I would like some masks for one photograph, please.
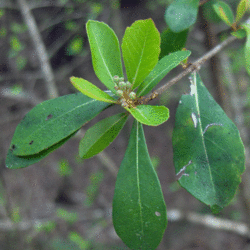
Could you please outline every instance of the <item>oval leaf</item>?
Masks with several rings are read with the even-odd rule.
[[[115,103],[116,101],[108,94],[100,89],[96,86],[84,79],[83,78],[71,77],[70,80],[74,87],[80,91],[80,92],[89,97],[97,100],[100,101],[111,103]]]
[[[191,52],[189,51],[178,51],[166,56],[159,61],[155,67],[150,73],[139,87],[137,91],[137,95],[138,97],[143,96],[150,92],[166,75],[170,71],[177,66],[184,60],[188,57],[190,56]]]
[[[239,184],[241,181],[241,175],[244,170],[244,148],[237,128],[231,120],[229,119],[221,108],[214,100],[202,82],[198,74],[194,73],[191,78],[191,91],[190,95],[183,95],[178,106],[173,134],[173,142],[174,162],[175,168],[179,182],[185,189],[198,199],[211,207],[211,209],[217,208],[217,211],[228,205],[234,196]]]
[[[80,157],[85,158],[83,159],[89,158],[97,154],[103,150],[114,140],[121,130],[126,122],[128,116],[124,113],[121,113],[104,119],[97,123],[89,129],[86,132],[83,138],[80,142],[79,147],[79,153]]]
[[[174,32],[178,33],[182,31],[187,29],[196,22],[199,4],[199,0],[189,0],[191,1],[183,0],[174,0],[167,9],[165,14],[165,18],[166,22],[171,30]]]
[[[237,7],[236,18],[235,22],[238,23],[244,15],[247,10],[249,6],[249,0],[241,0]]]
[[[42,151],[37,154],[35,154],[27,156],[17,156],[13,154],[13,149],[9,149],[7,154],[6,161],[5,163],[7,168],[13,169],[17,169],[22,168],[29,166],[38,162],[44,158],[49,154],[61,146],[76,134],[77,131],[47,149]]]
[[[129,144],[119,170],[115,187],[113,202],[113,222],[116,232],[126,245],[132,249],[142,249],[140,250],[156,249],[161,240],[167,224],[166,213],[166,207],[158,178],[149,156],[142,126],[139,122],[135,120],[132,129],[130,136]]]
[[[17,127],[11,142],[11,147],[14,155],[30,155],[39,153],[39,152],[48,148],[62,140],[80,128],[85,123],[92,119],[104,109],[108,107],[110,104],[98,101],[85,96],[81,93],[77,93],[64,96],[46,101],[39,104],[30,111],[22,120]]]
[[[135,107],[137,108],[126,108],[131,114],[134,118],[143,124],[150,126],[157,126],[163,123],[168,120],[169,116],[169,109],[164,106],[159,106],[143,105],[139,105]]]
[[[232,25],[234,22],[234,15],[229,5],[226,3],[222,1],[219,1],[213,5],[213,7],[218,16],[229,26],[233,26]]]
[[[133,89],[137,87],[151,71],[157,63],[160,51],[160,34],[151,18],[146,20],[140,20],[133,23],[132,26],[127,28],[124,35],[122,43],[122,50],[124,62],[128,79],[133,85]]]
[[[118,39],[113,30],[105,23],[91,20],[88,21],[86,26],[87,28],[87,33],[89,41],[91,52],[92,58],[92,62],[95,73],[101,82],[109,89],[114,93],[116,93],[114,86],[113,77],[117,74],[119,77],[123,77],[121,58],[119,43]]]

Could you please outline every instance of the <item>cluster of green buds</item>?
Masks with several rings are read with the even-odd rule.
[[[132,91],[132,84],[128,81],[124,82],[124,77],[114,76],[113,79],[115,85],[114,87],[116,91],[118,96],[120,96],[119,100],[121,104],[121,106],[126,107],[135,107],[135,105],[134,103],[137,98],[136,93]]]

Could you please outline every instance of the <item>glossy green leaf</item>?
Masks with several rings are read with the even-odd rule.
[[[141,123],[150,126],[157,126],[163,123],[168,120],[169,116],[169,109],[164,106],[159,106],[143,105],[139,105],[135,107],[137,108],[126,108],[136,120],[137,120]]]
[[[166,213],[166,208],[160,184],[156,173],[153,167],[149,156],[142,126],[139,122],[135,120],[131,132],[128,146],[119,170],[115,187],[113,202],[113,222],[116,232],[126,245],[132,249],[138,249],[143,250],[156,249],[161,240],[167,224]]]
[[[93,118],[103,110],[109,106],[110,104],[98,101],[85,96],[81,93],[77,93],[64,96],[46,101],[39,104],[30,111],[22,120],[17,127],[12,140],[10,148],[13,150],[13,154],[19,156],[36,154],[48,148],[62,140],[80,128],[85,123]]]
[[[12,169],[16,169],[23,168],[29,166],[38,162],[44,158],[49,154],[61,146],[76,134],[77,131],[65,138],[59,142],[50,147],[49,148],[42,151],[37,154],[22,156],[17,156],[13,154],[13,150],[11,149],[9,149],[7,154],[6,161],[5,163],[7,168]]]
[[[228,26],[232,26],[232,25],[234,22],[234,15],[229,5],[226,3],[222,1],[218,1],[213,5],[214,9],[217,14]]]
[[[249,0],[241,0],[237,7],[236,17],[235,22],[238,23],[244,15],[247,10],[249,7]]]
[[[87,96],[96,100],[111,103],[115,103],[116,101],[108,94],[100,89],[96,86],[84,79],[83,78],[71,77],[70,80],[74,87],[80,91],[82,93]]]
[[[245,29],[247,36],[247,37],[244,50],[245,56],[245,67],[249,75],[250,75],[250,23],[246,23],[243,25],[241,26]]]
[[[165,20],[169,27],[172,31],[178,33],[182,31],[187,29],[196,22],[199,4],[199,0],[188,0],[190,1],[184,0],[174,0],[167,9],[165,15]]]
[[[109,89],[114,93],[116,93],[114,86],[113,77],[117,74],[119,77],[123,77],[121,58],[119,43],[118,39],[113,30],[105,23],[91,20],[88,21],[86,26],[87,28],[87,33],[89,41],[91,52],[92,58],[92,62],[95,73],[101,82]]]
[[[174,52],[182,50],[185,46],[186,43],[189,30],[187,29],[181,32],[177,33],[176,33],[172,31],[168,28],[168,29],[162,32],[161,35],[161,50],[160,54],[159,59],[161,59],[167,55]]]
[[[237,128],[215,101],[203,84],[198,74],[193,72],[191,79],[191,91],[189,95],[183,95],[179,103],[176,115],[176,118],[172,141],[173,141],[174,163],[175,168],[180,185],[184,188],[200,201],[210,206],[212,210],[219,210],[228,205],[234,196],[240,182],[244,167],[245,158],[244,153],[244,147]]]
[[[180,64],[183,60],[190,56],[191,52],[189,51],[178,51],[166,56],[159,61],[155,67],[150,73],[139,87],[137,91],[137,95],[138,97],[143,96],[150,92],[166,75],[169,72],[174,68]]]
[[[124,62],[128,79],[133,85],[133,89],[137,87],[145,78],[155,66],[157,64],[160,51],[160,35],[151,18],[146,20],[140,20],[133,23],[132,26],[127,28],[124,35],[122,43],[122,50]]]
[[[80,142],[79,149],[79,153],[80,157],[85,158],[89,158],[97,154],[106,148],[117,136],[123,127],[126,122],[128,116],[124,113],[120,113],[120,114],[115,115],[102,120],[87,130],[83,138]]]

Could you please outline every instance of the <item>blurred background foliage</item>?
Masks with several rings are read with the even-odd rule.
[[[27,112],[37,104],[49,98],[37,52],[34,45],[30,31],[25,22],[20,10],[20,3],[25,4],[30,10],[34,18],[52,68],[57,90],[60,96],[76,92],[68,80],[71,75],[82,77],[103,88],[93,71],[89,47],[85,27],[86,22],[90,19],[103,21],[113,28],[121,42],[125,29],[138,19],[152,18],[161,34],[162,42],[162,51],[160,57],[169,53],[169,48],[178,50],[184,47],[192,51],[190,61],[194,61],[219,43],[222,35],[228,32],[228,28],[218,17],[211,5],[217,0],[201,1],[197,22],[188,30],[177,33],[170,32],[164,19],[164,13],[172,0],[158,0],[154,1],[144,0],[107,0],[101,1],[73,0],[0,0],[0,46],[1,50],[0,63],[0,144],[1,148],[0,203],[0,249],[40,250],[51,249],[73,250],[106,249],[127,249],[115,233],[112,224],[112,201],[116,174],[126,149],[132,119],[124,128],[120,135],[111,146],[97,157],[84,161],[78,157],[78,143],[83,131],[41,162],[25,169],[13,171],[5,168],[5,157],[16,126]],[[145,131],[149,152],[160,179],[168,210],[194,211],[201,214],[209,214],[210,210],[182,189],[176,181],[172,160],[171,137],[175,112],[180,95],[189,92],[188,79],[185,78],[161,95],[159,99],[152,102],[169,106],[171,118],[167,123],[155,128],[145,127]],[[242,110],[244,129],[242,136],[248,135],[250,120],[250,97],[249,77],[244,66],[244,39],[235,42],[221,53],[207,62],[200,70],[203,80],[209,90],[231,119],[237,124],[239,117],[235,112],[233,99],[236,91]],[[186,249],[228,249],[250,249],[249,238],[228,232],[215,230],[191,223],[186,220],[175,221],[170,219],[163,241],[157,249],[172,249],[177,250]],[[250,211],[246,205],[247,195],[240,189],[233,202],[218,217],[239,221],[250,221]],[[99,120],[115,112],[120,107],[115,107],[105,111],[83,128],[86,129]],[[164,83],[181,71],[182,67],[177,67],[161,82]],[[226,1],[235,12],[239,1],[235,0]],[[244,144],[249,148],[249,140],[245,139]],[[250,16],[248,10],[245,20]],[[164,42],[169,46],[164,48]]]

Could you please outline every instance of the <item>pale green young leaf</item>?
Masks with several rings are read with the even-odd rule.
[[[234,21],[234,15],[229,5],[226,3],[222,1],[217,1],[213,6],[214,9],[217,14],[227,25],[231,27],[233,25]]]
[[[124,76],[123,75],[120,48],[118,39],[113,30],[105,23],[91,20],[89,20],[86,25],[87,31],[91,52],[92,58],[92,62],[95,73],[101,82],[109,89],[114,93],[116,93],[114,86],[113,78],[116,74],[120,77]]]
[[[212,210],[220,210],[227,205],[232,200],[241,181],[241,176],[245,168],[244,163],[245,165],[244,147],[237,128],[234,124],[227,116],[219,105],[215,101],[201,81],[198,73],[193,73],[191,77],[191,91],[189,95],[183,95],[180,100],[175,119],[175,124],[172,141],[173,141],[174,164],[180,185],[184,188],[200,201],[210,206]]]
[[[89,158],[97,154],[103,150],[110,145],[117,136],[123,127],[127,120],[128,116],[124,113],[121,113],[104,119],[97,123],[89,129],[86,132],[83,138],[80,142],[79,147],[79,153],[80,157],[85,158],[83,159]]]
[[[190,56],[191,52],[189,51],[178,51],[164,57],[159,61],[155,67],[150,73],[139,87],[137,91],[137,95],[138,97],[143,96],[150,92],[166,75],[169,72],[174,68],[180,64],[185,59]]]
[[[86,80],[82,78],[75,77],[71,77],[70,80],[74,87],[80,91],[80,92],[89,97],[97,100],[100,101],[111,103],[115,103],[116,102],[110,95],[103,91],[93,84]]]
[[[249,75],[250,75],[250,23],[246,23],[243,25],[242,26],[245,30],[247,34],[247,37],[244,50],[245,56],[245,67]]]
[[[141,123],[150,126],[157,126],[163,123],[168,120],[169,116],[169,109],[164,106],[141,105],[139,105],[135,107],[137,108],[126,108],[136,120],[137,120]]]
[[[117,234],[130,249],[139,249],[143,250],[156,249],[161,240],[167,225],[166,211],[166,207],[158,178],[150,159],[148,152],[142,125],[135,119],[131,132],[128,146],[123,160],[119,169],[115,187],[113,202],[113,223]]]
[[[244,15],[247,10],[249,6],[249,0],[241,0],[237,7],[236,17],[235,22],[238,23]]]
[[[133,89],[137,87],[141,83],[154,67],[157,64],[160,51],[160,34],[157,29],[152,19],[148,19],[146,20],[141,20],[134,22],[131,26],[126,29],[122,42],[122,52],[128,80],[130,82],[133,84]]]

